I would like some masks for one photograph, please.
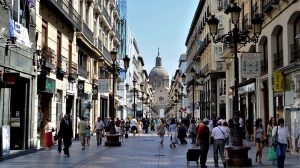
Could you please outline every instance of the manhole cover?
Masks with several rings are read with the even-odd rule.
[[[157,155],[153,155],[156,156],[167,156],[163,154],[155,154]]]

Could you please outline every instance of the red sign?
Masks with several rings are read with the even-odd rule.
[[[20,75],[19,73],[4,73],[4,74],[3,78],[5,83],[8,85],[15,85],[17,82],[17,80]]]

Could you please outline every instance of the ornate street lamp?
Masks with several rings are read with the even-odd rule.
[[[133,109],[134,113],[134,117],[136,117],[136,109],[135,100],[135,96],[136,84],[137,82],[134,78],[133,83],[133,88],[134,86],[133,90],[134,94],[133,99],[134,97]]]
[[[246,34],[243,31],[239,30],[239,17],[241,9],[236,3],[234,3],[226,9],[224,14],[231,14],[231,20],[234,28],[224,35],[218,36],[218,20],[213,15],[207,22],[209,26],[210,33],[213,38],[213,43],[218,43],[220,42],[229,45],[233,45],[234,61],[234,88],[233,109],[234,127],[232,139],[232,145],[236,148],[227,148],[228,153],[230,158],[227,160],[228,166],[249,166],[252,164],[250,159],[245,155],[239,155],[242,153],[246,153],[251,148],[242,147],[242,143],[241,130],[239,126],[239,121],[240,113],[238,109],[238,90],[239,78],[238,59],[237,55],[238,49],[238,44],[244,44],[252,42],[256,44],[258,40],[260,34],[263,21],[260,15],[256,14],[252,21],[253,26],[254,28],[254,32],[252,37],[250,37]],[[246,156],[243,158],[238,156]],[[244,163],[241,165],[238,163]]]
[[[113,106],[111,110],[110,111],[110,116],[113,120],[115,117],[115,99],[114,101],[115,93],[115,80],[116,76],[120,71],[121,68],[116,65],[117,55],[118,52],[114,50],[110,52],[112,61],[112,67],[108,67],[108,70],[112,72],[113,76],[113,83],[112,81],[113,86],[113,90],[112,97],[113,95],[112,104]],[[123,59],[124,63],[124,69],[127,70],[129,66],[130,58],[127,57],[129,56],[125,56]],[[103,57],[102,56],[99,60],[99,67],[102,68],[105,66],[104,63],[105,62]]]
[[[193,77],[192,81],[193,79],[192,83],[193,81],[192,86],[193,91],[192,94],[193,101],[192,108],[192,118],[194,121],[195,117],[194,119],[195,115],[194,117],[195,109],[195,99],[194,101],[195,97],[195,69],[192,67],[190,71],[191,72],[191,76]]]

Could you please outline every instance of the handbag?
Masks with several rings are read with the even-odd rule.
[[[275,146],[273,147],[277,146],[278,142],[278,125],[277,127],[276,132],[274,136],[272,138],[272,146]]]
[[[274,148],[275,147],[270,147],[268,151],[268,160],[271,161],[278,159],[277,158],[276,152]]]

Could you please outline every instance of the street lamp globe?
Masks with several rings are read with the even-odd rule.
[[[259,36],[261,33],[263,20],[262,19],[257,13],[252,20],[252,23],[254,31],[254,33],[253,31],[254,35]]]
[[[130,58],[129,59],[128,55],[124,55],[126,56],[123,58],[124,66],[124,68],[127,70],[129,66]]]
[[[99,62],[99,68],[103,68],[104,66],[104,58],[102,57],[100,57]]]
[[[211,36],[215,37],[216,35],[217,37],[218,32],[218,28],[219,20],[216,18],[215,17],[213,14],[207,22],[208,23]]]
[[[133,83],[134,88],[136,86],[136,82],[137,82],[134,78]]]
[[[117,58],[117,51],[114,50],[110,52],[111,54],[112,61],[115,62]]]
[[[239,22],[239,18],[241,9],[236,3],[233,3],[233,6],[229,8],[229,11],[228,11],[231,15],[232,22],[233,24],[237,24]]]
[[[127,82],[125,85],[126,91],[130,90],[129,89],[129,84]]]

